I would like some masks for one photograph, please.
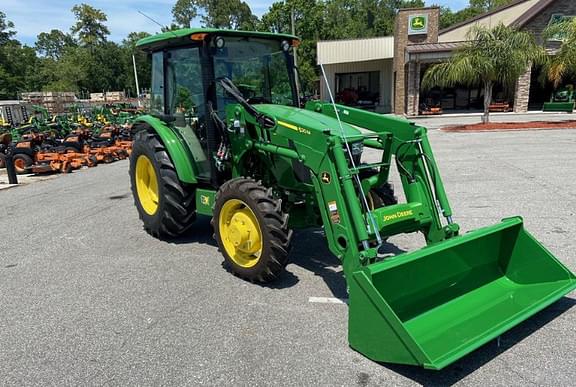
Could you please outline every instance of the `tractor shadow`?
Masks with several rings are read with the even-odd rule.
[[[292,242],[292,250],[289,257],[289,264],[294,264],[322,278],[329,288],[335,298],[344,299],[348,298],[346,282],[341,266],[341,261],[335,256],[329,250],[324,232],[320,229],[308,229],[304,230],[295,231]],[[390,253],[395,255],[405,252],[394,245],[386,242],[381,249],[381,253],[389,254]],[[283,277],[276,286],[281,285],[284,280]],[[290,287],[285,285],[280,287]]]
[[[477,370],[546,325],[550,322],[563,314],[576,305],[576,299],[565,297],[558,301],[502,335],[498,339],[493,340],[461,359],[440,371],[434,371],[412,366],[398,365],[378,363],[390,370],[410,379],[423,386],[444,386],[453,385]]]
[[[196,243],[208,245],[213,247],[217,247],[217,243],[213,237],[213,231],[212,227],[210,223],[211,218],[209,217],[198,215],[196,220],[186,232],[182,235],[178,237],[166,240],[166,242],[179,245],[180,244],[185,244]]]

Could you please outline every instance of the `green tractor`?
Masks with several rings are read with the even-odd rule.
[[[152,55],[151,114],[138,117],[130,168],[133,196],[145,229],[156,238],[171,238],[185,233],[198,214],[211,217],[215,238],[228,268],[239,277],[258,283],[277,280],[288,261],[293,230],[322,226],[330,251],[341,260],[349,292],[349,342],[352,348],[376,361],[416,365],[439,370],[512,328],[576,288],[576,277],[524,229],[521,217],[504,219],[502,223],[460,235],[458,225],[452,221],[452,213],[425,129],[406,120],[319,101],[300,104],[292,52],[299,40],[291,35],[211,29],[183,29],[145,38],[137,44]],[[422,232],[428,246],[419,250],[389,257],[381,253],[385,239],[398,233]],[[394,162],[407,200],[398,204],[388,179]],[[379,153],[378,162],[365,162],[366,149]]]
[[[573,85],[568,85],[553,92],[551,98],[550,102],[544,103],[543,110],[545,112],[563,112],[572,113],[574,110],[576,98]]]

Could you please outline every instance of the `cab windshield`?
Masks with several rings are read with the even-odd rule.
[[[296,105],[296,93],[292,68],[292,61],[291,54],[282,50],[280,41],[249,38],[236,38],[226,37],[224,41],[224,47],[215,49],[214,58],[215,79],[228,78],[237,86],[249,103],[254,104],[267,104]],[[221,111],[227,103],[236,103],[226,95],[222,89],[218,87],[218,106]]]

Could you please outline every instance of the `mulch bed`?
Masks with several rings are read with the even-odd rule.
[[[465,125],[449,126],[443,128],[440,130],[451,132],[473,132],[496,131],[530,130],[562,129],[576,129],[576,123],[575,119],[570,121],[549,122],[547,121],[517,122],[494,122],[486,124],[482,123]]]

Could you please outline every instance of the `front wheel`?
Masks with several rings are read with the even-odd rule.
[[[136,134],[130,159],[130,172],[132,191],[137,209],[146,231],[155,237],[160,238],[176,237],[182,234],[191,226],[195,219],[195,206],[194,189],[180,182],[173,164],[160,139],[156,134],[144,130]]]
[[[280,200],[273,197],[271,190],[264,187],[261,183],[249,178],[237,178],[227,182],[222,185],[216,195],[214,212],[212,223],[215,233],[215,238],[228,266],[232,272],[242,278],[255,282],[265,283],[275,280],[283,271],[288,261],[288,254],[292,232],[288,228],[288,215],[283,213]]]
[[[20,153],[13,156],[13,163],[15,170],[17,174],[22,174],[29,173],[29,169],[33,164],[34,163],[32,157],[26,154]]]

